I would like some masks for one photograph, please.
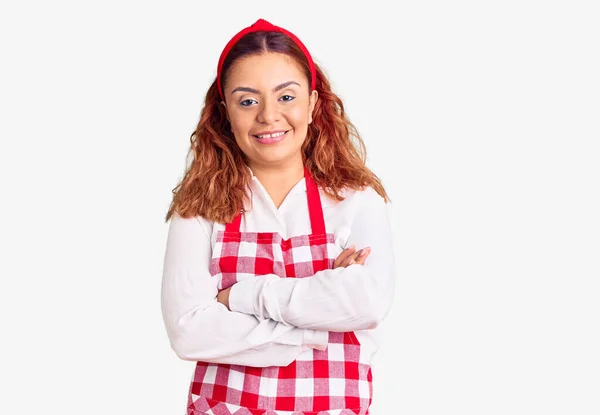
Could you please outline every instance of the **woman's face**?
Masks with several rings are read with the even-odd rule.
[[[231,67],[224,91],[227,114],[237,143],[247,158],[251,168],[255,166],[266,168],[281,166],[290,166],[294,163],[302,164],[301,147],[307,135],[308,125],[312,120],[312,113],[317,100],[317,91],[309,92],[308,80],[294,59],[284,54],[276,53],[264,53],[259,55],[252,55],[236,61]]]

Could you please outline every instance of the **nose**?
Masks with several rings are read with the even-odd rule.
[[[264,99],[259,112],[257,118],[259,122],[266,124],[272,124],[279,120],[280,115],[276,100],[268,99]]]

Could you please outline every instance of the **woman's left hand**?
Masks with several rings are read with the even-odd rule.
[[[336,268],[343,267],[347,267],[351,265],[356,264],[363,265],[372,250],[369,246],[358,251],[355,250],[355,246],[354,245],[348,248],[347,248],[335,259],[333,267]]]

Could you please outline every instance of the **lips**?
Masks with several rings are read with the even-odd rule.
[[[262,132],[257,135],[252,135],[259,143],[264,144],[271,144],[276,143],[282,141],[286,137],[289,130],[279,130],[281,131],[276,131]]]

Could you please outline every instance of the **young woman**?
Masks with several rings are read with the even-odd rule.
[[[173,191],[174,196],[166,220],[170,221],[163,273],[162,310],[171,346],[180,358],[197,362],[189,392],[187,414],[368,414],[372,396],[371,360],[378,347],[372,333],[390,310],[394,294],[394,264],[391,232],[387,214],[387,195],[379,179],[365,166],[364,144],[345,115],[343,105],[301,41],[290,32],[261,19],[236,34],[225,47],[218,62],[217,77],[208,90],[198,125],[191,138],[191,161],[180,184]]]

